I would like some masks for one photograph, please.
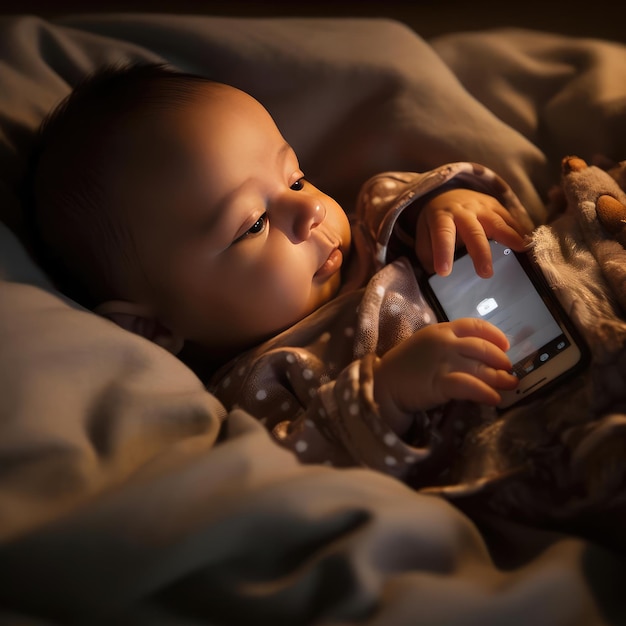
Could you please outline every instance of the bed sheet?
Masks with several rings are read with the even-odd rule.
[[[623,158],[626,117],[626,47],[617,43],[517,30],[451,34],[427,41],[400,23],[380,19],[256,19],[140,14],[113,14],[48,21],[25,15],[0,20],[0,549],[0,617],[4,623],[157,624],[517,624],[624,624],[626,613],[621,591],[626,565],[620,554],[575,536],[489,515],[475,521],[438,497],[418,494],[393,479],[368,470],[301,466],[244,412],[226,413],[189,369],[165,351],[108,323],[59,295],[15,235],[24,235],[16,193],[32,133],[44,115],[83,74],[101,64],[139,59],[162,60],[245,89],[265,104],[300,157],[306,175],[348,207],[366,177],[383,170],[423,170],[445,162],[468,159],[486,164],[508,180],[538,224],[548,217],[544,199],[558,178],[561,156]]]

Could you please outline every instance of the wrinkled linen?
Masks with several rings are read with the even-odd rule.
[[[245,88],[267,105],[298,154],[308,177],[350,209],[364,180],[382,171],[426,171],[445,163],[474,160],[491,168],[509,183],[537,224],[546,220],[545,194],[558,179],[560,157],[571,152],[589,160],[596,151],[618,161],[623,155],[626,50],[622,44],[516,30],[452,34],[428,42],[404,26],[387,20],[249,19],[125,14],[75,17],[53,22],[27,16],[0,20],[0,422],[0,621],[11,624],[366,624],[561,624],[574,625],[617,624],[626,621],[622,589],[626,569],[622,555],[556,524],[548,531],[521,517],[501,515],[491,506],[454,506],[441,497],[425,495],[378,471],[304,465],[274,442],[264,427],[242,410],[225,411],[194,374],[172,355],[96,316],[59,295],[13,232],[22,234],[17,190],[33,131],[44,115],[84,74],[101,64],[140,59],[165,61]]]

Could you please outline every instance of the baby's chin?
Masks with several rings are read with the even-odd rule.
[[[304,323],[311,316],[333,301],[338,293],[342,282],[338,278],[333,284],[325,283],[324,289],[318,290],[307,306],[303,307],[299,314],[294,314],[290,320],[283,319],[280,327],[276,327],[271,331],[262,336],[257,337],[257,345],[265,342],[287,331],[300,323]]]
[[[341,286],[341,279],[338,273],[312,292],[308,303],[290,317],[281,319],[279,324],[273,325],[265,325],[265,329],[257,327],[256,332],[248,327],[248,332],[232,333],[228,338],[223,334],[216,336],[212,333],[207,336],[186,341],[186,344],[195,344],[198,349],[208,351],[217,356],[219,360],[236,356],[241,353],[265,343],[290,329],[303,321],[326,305],[334,300]]]
[[[337,273],[312,293],[307,306],[303,308],[300,314],[295,316],[278,331],[275,334],[282,332],[308,318],[333,301],[339,293],[341,286],[341,279],[339,273]]]
[[[310,312],[312,312],[326,304],[336,297],[341,287],[341,276],[340,272],[337,272],[329,278],[323,285],[319,286],[316,295],[316,301]]]

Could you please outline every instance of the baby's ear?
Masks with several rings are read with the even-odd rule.
[[[132,302],[117,300],[110,300],[99,305],[94,309],[95,313],[111,320],[124,329],[139,335],[159,345],[174,354],[178,354],[182,349],[185,340],[174,333],[160,322],[146,307]]]

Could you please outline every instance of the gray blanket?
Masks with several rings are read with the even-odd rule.
[[[84,73],[103,63],[140,59],[162,60],[242,87],[265,103],[299,154],[307,175],[348,207],[364,179],[382,170],[424,170],[446,162],[469,160],[485,163],[508,180],[538,224],[548,217],[544,201],[551,186],[558,181],[561,156],[574,153],[590,161],[597,152],[615,160],[623,158],[626,117],[626,46],[613,43],[516,30],[453,34],[428,42],[400,24],[383,20],[249,19],[146,15],[108,15],[47,22],[30,16],[0,20],[0,505],[0,622],[8,624],[354,624],[494,624],[577,625],[625,623],[626,609],[621,591],[626,565],[618,552],[561,528],[541,529],[526,521],[473,511],[471,518],[438,496],[418,494],[398,481],[369,470],[299,465],[291,454],[277,447],[261,426],[243,412],[226,413],[189,369],[168,353],[92,314],[58,294],[16,236],[23,233],[17,191],[33,131],[44,115]]]

